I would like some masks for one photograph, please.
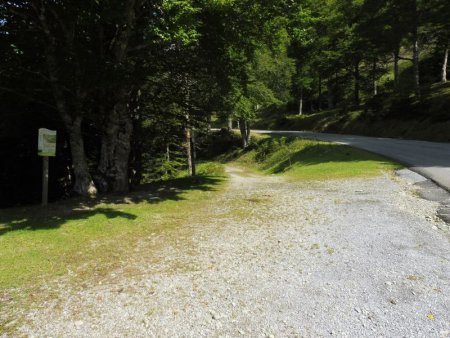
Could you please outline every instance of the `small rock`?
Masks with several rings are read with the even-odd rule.
[[[450,337],[450,330],[444,330],[446,331],[442,330],[444,331],[440,331],[440,336],[444,338],[449,337]]]
[[[398,303],[397,300],[393,299],[391,299],[389,300],[391,304],[396,305]]]
[[[83,321],[79,320],[77,321],[75,321],[75,326],[79,327],[83,325]]]
[[[358,313],[361,313],[361,309],[357,307],[353,309]]]
[[[387,282],[386,280],[385,285],[390,286],[392,285],[392,282],[388,281]]]

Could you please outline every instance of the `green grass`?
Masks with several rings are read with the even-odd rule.
[[[382,157],[365,151],[341,145],[324,142],[292,138],[278,137],[270,137],[257,140],[252,149],[246,152],[235,154],[235,164],[269,174],[284,174],[292,178],[302,180],[321,180],[360,177],[370,177],[378,175],[383,171],[388,171],[400,168],[401,166],[389,161]]]
[[[133,250],[136,243],[139,239],[160,231],[174,229],[185,222],[194,212],[198,213],[202,205],[218,190],[222,187],[224,181],[222,166],[215,164],[203,164],[199,169],[208,175],[191,178],[185,178],[144,186],[137,191],[124,196],[111,195],[98,200],[72,200],[55,203],[45,209],[38,207],[17,208],[0,210],[0,291],[14,287],[24,287],[40,285],[55,277],[64,275],[71,271],[76,271],[79,276],[101,275],[120,265]]]

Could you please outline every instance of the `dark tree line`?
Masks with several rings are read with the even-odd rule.
[[[263,27],[280,4],[276,1],[217,2],[186,0],[177,1],[119,0],[85,1],[29,0],[4,1],[0,6],[1,80],[1,114],[6,126],[11,125],[11,114],[30,120],[31,115],[38,115],[40,122],[32,128],[44,126],[56,128],[59,132],[59,142],[65,149],[59,149],[59,155],[68,154],[67,172],[58,176],[68,182],[74,192],[83,195],[93,195],[108,191],[119,192],[128,191],[131,184],[139,184],[150,164],[161,175],[168,174],[183,157],[188,159],[190,173],[195,174],[195,133],[208,128],[212,112],[223,109],[235,83],[244,83],[246,79],[243,70],[266,33]],[[21,132],[19,126],[15,124],[17,134]],[[2,170],[3,176],[8,176],[7,170]]]
[[[54,197],[73,192],[82,195],[93,195],[104,192],[124,192],[145,180],[169,177],[182,167],[195,175],[196,140],[199,134],[209,130],[212,115],[227,117],[239,124],[243,148],[249,145],[252,120],[261,113],[279,110],[294,101],[300,115],[306,109],[314,111],[339,105],[358,107],[382,91],[401,92],[403,86],[400,68],[406,61],[412,65],[412,92],[417,100],[421,99],[424,77],[447,81],[448,55],[450,40],[450,6],[447,0],[300,0],[215,1],[201,0],[100,0],[96,1],[56,0],[11,0],[0,3],[0,123],[1,153],[0,180],[1,204],[35,200],[39,187],[39,161],[35,152],[38,127],[58,129],[58,157],[52,162]],[[427,74],[421,64],[430,53],[435,56],[436,74]],[[387,78],[392,67],[393,79]]]

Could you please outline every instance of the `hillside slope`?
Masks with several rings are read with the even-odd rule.
[[[341,109],[327,110],[302,116],[294,115],[279,116],[271,115],[262,116],[255,124],[255,128],[264,128],[276,130],[302,130],[350,134],[423,140],[442,142],[450,142],[450,83],[446,84],[436,84],[430,87],[425,93],[422,101],[418,102],[408,97],[392,97],[380,95],[366,103],[365,107],[358,110],[345,111]]]

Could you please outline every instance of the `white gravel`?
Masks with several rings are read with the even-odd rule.
[[[74,286],[70,282],[59,281],[44,291],[57,295],[27,310],[17,334],[40,337],[325,337],[450,337],[450,238],[443,223],[435,217],[438,203],[421,199],[414,192],[414,177],[404,170],[401,177],[386,176],[370,179],[357,179],[309,183],[293,182],[283,178],[250,175],[229,167],[231,180],[227,190],[208,206],[202,219],[192,220],[176,231],[176,240],[166,240],[164,233],[142,242],[130,256],[128,266],[114,272],[100,284],[87,281],[84,286]],[[163,243],[156,260],[150,247],[155,241]]]

